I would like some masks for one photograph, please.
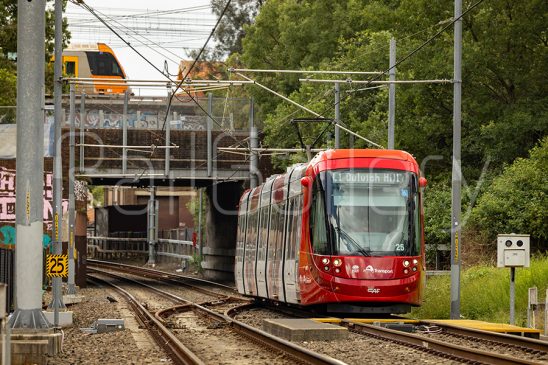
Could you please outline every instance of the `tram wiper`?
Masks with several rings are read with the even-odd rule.
[[[342,236],[344,237],[346,242],[348,242],[352,244],[351,248],[347,246],[350,250],[354,252],[355,251],[366,257],[371,256],[369,252],[362,248],[360,244],[345,231],[343,231],[340,227],[336,226],[335,227],[336,231]]]

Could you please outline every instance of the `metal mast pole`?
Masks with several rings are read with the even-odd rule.
[[[335,83],[335,148],[338,149],[340,148],[340,130],[339,126],[340,120],[340,85],[339,83]]]
[[[150,197],[148,205],[148,235],[149,253],[149,257],[147,265],[155,266],[155,249],[157,233],[156,234],[157,229],[156,208],[155,191],[156,189],[152,181],[150,188]]]
[[[199,195],[199,202],[198,223],[198,233],[199,251],[199,255],[201,261],[203,256],[202,237],[202,219],[203,199],[203,194],[202,189],[198,189]]]
[[[16,232],[15,273],[16,283],[15,287],[16,307],[14,314],[10,317],[10,326],[14,328],[43,329],[51,327],[42,312],[43,250],[42,246],[43,226],[43,185],[44,181],[43,148],[44,131],[43,127],[44,113],[43,107],[44,99],[45,14],[45,0],[26,1],[18,0],[17,45],[17,107],[16,188],[18,199],[16,199]]]
[[[395,98],[395,91],[396,86],[394,82],[389,85],[389,110],[388,133],[388,149],[394,149],[395,120],[395,109],[396,105]],[[396,81],[396,68],[394,67],[396,63],[396,40],[392,37],[390,41],[389,64],[390,69],[389,74],[389,81]]]
[[[212,114],[213,105],[213,94],[208,92],[208,101],[207,108],[208,106],[207,127],[207,176],[210,177],[212,176],[212,171],[213,167],[212,162],[212,128],[213,122],[211,118]]]
[[[69,177],[68,186],[69,190],[68,194],[69,200],[68,223],[69,229],[69,239],[67,251],[68,251],[68,283],[67,294],[76,295],[75,274],[75,194],[74,190],[75,150],[75,88],[75,84],[70,84],[70,96],[69,119],[70,123],[69,150]]]
[[[461,190],[461,95],[462,78],[461,73],[462,47],[462,19],[460,19],[462,12],[462,0],[455,0],[454,7],[454,18],[458,19],[454,24],[454,93],[453,116],[453,149],[452,172],[452,211],[451,244],[451,298],[450,319],[460,319],[460,247],[459,243],[460,236]]]
[[[62,125],[62,0],[55,0],[55,51],[54,74],[54,122],[55,130],[54,139],[55,147],[53,173],[53,216],[54,220],[53,229],[53,254],[59,255],[62,254],[62,172],[62,154],[61,149],[62,141],[61,137]],[[54,325],[59,326],[59,316],[58,312],[60,308],[65,308],[62,298],[62,277],[53,277],[52,282],[53,294],[52,301],[49,307],[54,309]]]
[[[254,101],[252,97],[250,100],[249,125],[250,123],[250,145],[251,149],[250,162],[250,188],[255,188],[258,184],[258,178],[257,174],[258,168],[258,153],[255,148],[258,148],[258,136],[257,129],[254,125]]]

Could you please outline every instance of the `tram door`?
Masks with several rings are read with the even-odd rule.
[[[298,267],[298,252],[300,248],[301,216],[301,212],[302,206],[300,196],[289,197],[289,202],[287,214],[286,237],[286,244],[284,270],[284,277],[286,298],[286,302],[291,303],[299,303],[299,290],[297,281]]]

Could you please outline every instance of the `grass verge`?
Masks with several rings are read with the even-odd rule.
[[[482,320],[497,323],[509,323],[509,295],[510,269],[483,265],[479,265],[464,270],[461,274],[461,317],[467,319]],[[537,286],[539,295],[539,301],[543,302],[548,285],[548,254],[532,257],[530,268],[516,268],[516,321],[516,325],[525,326],[527,318],[528,288]],[[434,276],[427,280],[423,304],[420,308],[414,308],[409,316],[421,319],[448,319],[450,312],[450,276]]]

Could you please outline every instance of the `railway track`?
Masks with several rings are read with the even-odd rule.
[[[447,341],[421,335],[394,330],[378,326],[356,322],[342,319],[340,324],[346,327],[351,331],[366,336],[390,341],[408,346],[425,351],[437,353],[441,356],[471,362],[477,362],[485,364],[498,364],[502,365],[509,364],[540,364],[538,360],[525,359],[521,357],[503,354],[462,345]],[[477,341],[482,341],[481,337],[473,337]],[[491,339],[490,343],[494,342]]]
[[[436,323],[439,329],[433,333],[408,333],[345,319],[339,319],[338,324],[345,326],[354,334],[387,342],[391,342],[440,357],[458,362],[466,362],[492,364],[531,364],[548,363],[548,345],[544,342],[527,338],[476,330]],[[182,302],[178,305],[157,312],[155,318],[161,323],[169,323],[168,318],[184,313],[196,312],[214,319],[218,322],[229,326],[252,341],[271,347],[279,346],[280,340],[257,329],[256,325],[250,325],[236,319],[236,315],[255,308],[262,307],[248,301],[243,301],[241,297],[226,295],[227,287],[229,294],[233,292],[232,288],[225,286],[221,287],[225,294],[221,294],[217,291],[212,291],[199,286],[204,284],[215,288],[217,284],[198,279],[195,284],[189,284],[194,278],[181,277],[148,269],[141,271],[127,265],[100,263],[104,267],[116,267],[134,274],[154,278],[158,280],[174,280],[179,284],[181,279],[186,284],[206,292],[210,295],[217,295],[217,299],[202,302],[198,304],[190,302]],[[278,312],[287,317],[319,317],[309,312],[292,308],[261,306],[266,309]],[[258,340],[255,330],[263,333],[262,339]],[[435,324],[421,321],[421,324],[431,326]],[[270,341],[275,341],[277,345],[269,344]],[[286,346],[295,344],[288,342]]]
[[[533,339],[447,325],[439,325],[439,330],[429,334],[416,334],[393,330],[375,325],[361,323],[355,320],[330,318],[329,322],[347,327],[352,332],[361,336],[365,336],[392,342],[436,355],[442,358],[452,359],[461,362],[468,362],[490,364],[548,364],[548,343]],[[287,317],[318,317],[314,314],[289,308],[265,306],[263,310],[271,310],[279,313]],[[232,317],[258,307],[253,304],[246,304],[231,309],[227,314]],[[420,322],[424,325],[434,325],[427,322]]]
[[[284,357],[288,359],[285,363],[321,364],[344,364],[330,357],[316,353],[307,349],[271,335],[265,332],[228,317],[223,313],[225,310],[224,306],[231,307],[235,303],[242,302],[241,298],[226,296],[220,297],[210,301],[199,303],[192,302],[164,290],[159,289],[151,285],[107,271],[102,271],[99,275],[106,275],[120,281],[124,280],[132,284],[138,284],[165,298],[168,298],[177,304],[154,313],[148,310],[130,293],[119,286],[97,276],[99,269],[92,269],[89,271],[95,271],[94,275],[90,275],[91,279],[111,286],[127,300],[144,326],[150,330],[157,343],[166,350],[176,364],[197,364],[212,363],[201,358],[204,357],[189,349],[178,335],[177,320],[169,320],[178,315],[186,315],[190,313],[192,323],[201,319],[194,317],[194,313],[201,317],[206,317],[208,321],[214,323],[206,325],[214,329],[220,327],[226,328],[240,336],[240,342],[242,336],[249,342],[254,343],[256,347],[268,352],[271,357],[273,351],[279,355],[275,357]]]

